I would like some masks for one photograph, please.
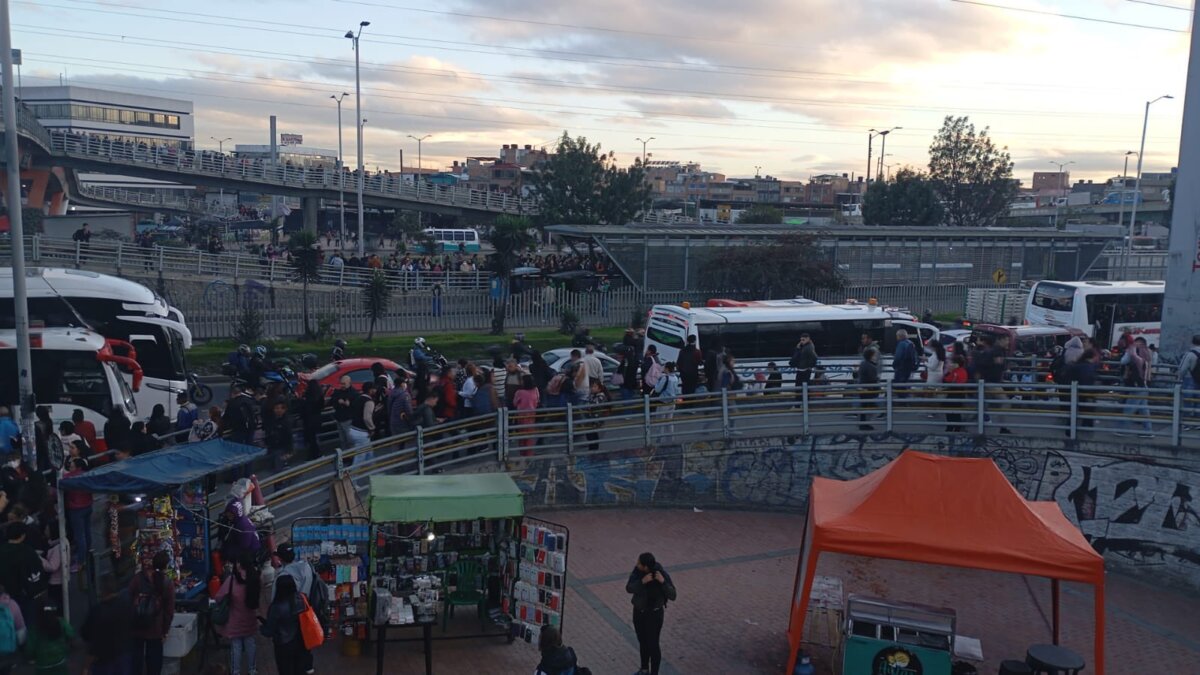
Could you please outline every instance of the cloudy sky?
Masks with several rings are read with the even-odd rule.
[[[887,139],[887,164],[925,166],[929,142],[945,115],[967,115],[1011,150],[1021,180],[1057,161],[1072,161],[1072,177],[1102,179],[1120,173],[1125,151],[1138,149],[1144,102],[1165,93],[1178,97],[1152,107],[1145,171],[1165,171],[1176,163],[1191,16],[1189,0],[608,0],[253,0],[189,3],[143,0],[11,0],[15,47],[24,49],[23,84],[70,82],[194,100],[197,144],[217,146],[209,137],[232,137],[235,143],[268,143],[268,115],[278,115],[281,132],[303,133],[306,145],[337,148],[336,107],[329,94],[351,92],[343,108],[347,156],[353,161],[354,54],[344,31],[370,20],[362,38],[362,81],[367,165],[395,168],[402,148],[407,166],[416,164],[416,143],[406,136],[432,135],[423,145],[425,167],[441,167],[469,155],[495,155],[502,143],[549,145],[565,130],[598,142],[627,162],[641,153],[643,137],[655,159],[693,161],[734,176],[762,173],[794,180],[825,172],[865,172],[868,128],[904,127]]]

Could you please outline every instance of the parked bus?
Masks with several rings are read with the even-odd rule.
[[[102,434],[103,425],[114,407],[121,408],[130,419],[136,419],[139,411],[133,390],[140,387],[143,373],[136,361],[116,354],[108,340],[96,332],[80,328],[45,328],[31,330],[31,351],[34,393],[36,405],[48,407],[56,427],[59,422],[71,420],[75,409],[82,410],[85,418],[96,426],[98,434]],[[0,378],[0,403],[9,407],[16,414],[20,408],[17,372],[16,330],[0,330],[0,372],[7,376]],[[130,372],[133,387],[127,382],[118,366]]]
[[[470,253],[475,253],[481,250],[479,233],[474,229],[457,229],[427,228],[423,231],[439,246],[439,250],[429,252],[423,250],[424,246],[420,242],[416,242],[414,249],[427,253],[463,252]]]
[[[144,372],[145,382],[136,395],[138,409],[148,416],[156,404],[162,404],[170,417],[176,413],[176,394],[187,389],[187,372],[184,351],[191,347],[192,337],[181,313],[145,286],[125,279],[83,270],[48,268],[29,268],[26,280],[31,325],[45,327],[87,327],[102,335],[131,345]],[[13,329],[12,268],[0,269],[0,329]],[[125,371],[126,379],[131,385],[133,374]]]
[[[704,309],[658,304],[652,308],[647,322],[646,345],[655,345],[663,363],[675,360],[689,335],[695,335],[701,353],[724,350],[736,357],[739,371],[749,373],[762,369],[772,361],[785,370],[802,333],[809,333],[820,360],[820,366],[831,380],[848,380],[860,361],[861,336],[865,334],[881,346],[884,377],[890,379],[890,356],[894,351],[897,329],[906,328],[920,355],[923,342],[938,336],[936,327],[918,322],[913,315],[898,309],[858,303],[827,305],[804,299],[790,300],[749,302],[713,300]]]
[[[1084,281],[1074,282],[1040,281],[1035,284],[1028,296],[1025,314],[1026,322],[1033,325],[1044,325],[1075,328],[1092,338],[1095,346],[1108,349],[1114,346],[1125,329],[1129,328],[1136,337],[1144,337],[1149,345],[1157,345],[1161,330],[1161,317],[1165,284],[1161,281]]]

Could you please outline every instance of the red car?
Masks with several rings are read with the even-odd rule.
[[[398,374],[411,379],[413,373],[392,360],[384,358],[361,357],[345,359],[329,363],[310,373],[300,373],[296,389],[296,396],[303,396],[309,382],[315,380],[326,386],[328,397],[334,389],[339,387],[340,378],[345,375],[349,375],[353,386],[360,390],[364,382],[374,381],[374,375],[371,368],[373,364],[380,363],[388,373],[394,377]]]

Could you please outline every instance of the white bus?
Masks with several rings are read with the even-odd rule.
[[[424,232],[436,242],[440,249],[436,251],[425,251],[425,253],[461,252],[476,253],[481,250],[480,238],[478,232],[474,229],[425,228]],[[419,242],[416,248],[424,248]]]
[[[858,303],[827,305],[804,299],[748,302],[710,300],[706,308],[693,308],[670,305],[657,305],[652,308],[647,322],[646,345],[654,345],[664,363],[676,360],[689,335],[695,335],[701,353],[726,350],[736,358],[739,372],[748,373],[762,369],[770,362],[785,370],[802,333],[809,333],[827,378],[833,380],[849,380],[860,361],[861,338],[865,334],[882,347],[881,372],[884,378],[890,378],[890,356],[894,351],[897,329],[906,328],[920,355],[924,342],[939,335],[935,327],[918,322],[913,315],[897,309]]]
[[[119,369],[118,364],[130,371],[134,384],[140,384],[142,377],[138,364],[114,353],[105,337],[90,330],[78,328],[31,329],[31,350],[34,394],[36,405],[48,407],[56,427],[59,422],[70,421],[76,408],[82,410],[86,419],[94,424],[100,436],[108,415],[114,407],[120,407],[131,420],[137,419],[138,410],[133,391]],[[17,369],[16,330],[0,330],[0,384],[0,403],[9,407],[16,417],[20,408]]]
[[[1028,296],[1025,312],[1025,322],[1034,325],[1045,325],[1077,328],[1092,338],[1095,346],[1107,349],[1115,346],[1125,328],[1129,328],[1136,337],[1144,337],[1149,344],[1158,345],[1161,329],[1161,318],[1165,284],[1161,281],[1081,281],[1075,282],[1041,281],[1035,284]]]
[[[177,408],[175,395],[187,389],[187,372],[184,351],[191,347],[192,337],[181,313],[145,286],[125,279],[83,270],[51,268],[29,268],[26,279],[31,326],[50,327],[87,327],[106,337],[132,344],[146,381],[136,394],[138,409],[148,417],[155,404],[163,404],[168,416],[173,417]],[[0,329],[13,329],[12,267],[0,270]],[[133,373],[125,372],[126,379],[131,382]]]

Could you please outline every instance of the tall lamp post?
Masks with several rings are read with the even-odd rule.
[[[894,127],[894,128],[882,131],[877,134],[882,138],[881,145],[881,150],[879,162],[879,167],[876,175],[876,179],[879,180],[883,173],[884,158],[886,154],[886,137],[893,131],[902,129],[902,127]]]
[[[1165,99],[1173,99],[1173,95],[1162,95],[1155,99],[1146,102],[1144,117],[1143,128],[1136,169],[1135,190],[1134,199],[1131,209],[1131,217],[1126,242],[1122,278],[1127,280],[1131,258],[1132,240],[1134,233],[1137,213],[1141,195],[1140,187],[1144,155],[1144,148],[1146,139],[1150,106],[1157,101]]]
[[[224,168],[223,145],[224,141],[232,140],[231,136],[219,139],[210,135],[210,139],[218,142],[219,150],[219,155],[221,155],[222,169]],[[222,209],[224,208],[223,187],[219,188],[219,202]]]
[[[358,254],[360,258],[364,255],[365,249],[363,192],[364,188],[363,138],[361,98],[360,57],[360,38],[363,29],[370,25],[370,21],[360,21],[357,35],[353,30],[346,32],[345,37],[352,40],[355,54],[355,71],[357,143],[357,214],[358,236]]]
[[[893,131],[902,129],[902,127],[894,127],[889,129],[880,131],[873,128],[869,130],[868,145],[868,159],[866,181],[869,185],[871,179],[872,161],[873,139],[876,136],[882,136],[886,141],[886,135]],[[881,153],[885,151],[885,147],[881,149]]]
[[[336,165],[336,173],[338,181],[339,201],[340,231],[340,239],[344,247],[345,237],[344,189],[344,170],[343,149],[341,105],[343,100],[349,93],[343,92],[339,95],[330,95],[331,99],[335,100],[337,107],[338,131],[338,155]]]
[[[1076,163],[1073,161],[1063,162],[1049,161],[1050,164],[1058,166],[1058,172],[1060,188],[1062,192],[1059,197],[1065,196],[1066,188],[1063,180],[1064,178],[1064,167]],[[1055,208],[1054,226],[1057,228],[1059,217],[1059,199],[1056,199]]]
[[[407,137],[417,141],[418,145],[418,178],[423,180],[423,169],[422,146],[423,141],[431,137],[430,133],[419,137],[410,134]]]
[[[647,160],[647,144],[651,141],[656,140],[656,137],[652,136],[646,139],[643,139],[639,137],[634,140],[642,143],[643,148],[642,157],[642,163],[644,168]]]
[[[1118,226],[1124,226],[1124,203],[1127,192],[1127,175],[1129,156],[1140,154],[1136,151],[1127,151],[1124,155],[1124,162],[1122,174],[1120,197],[1119,198],[1119,207]]]

